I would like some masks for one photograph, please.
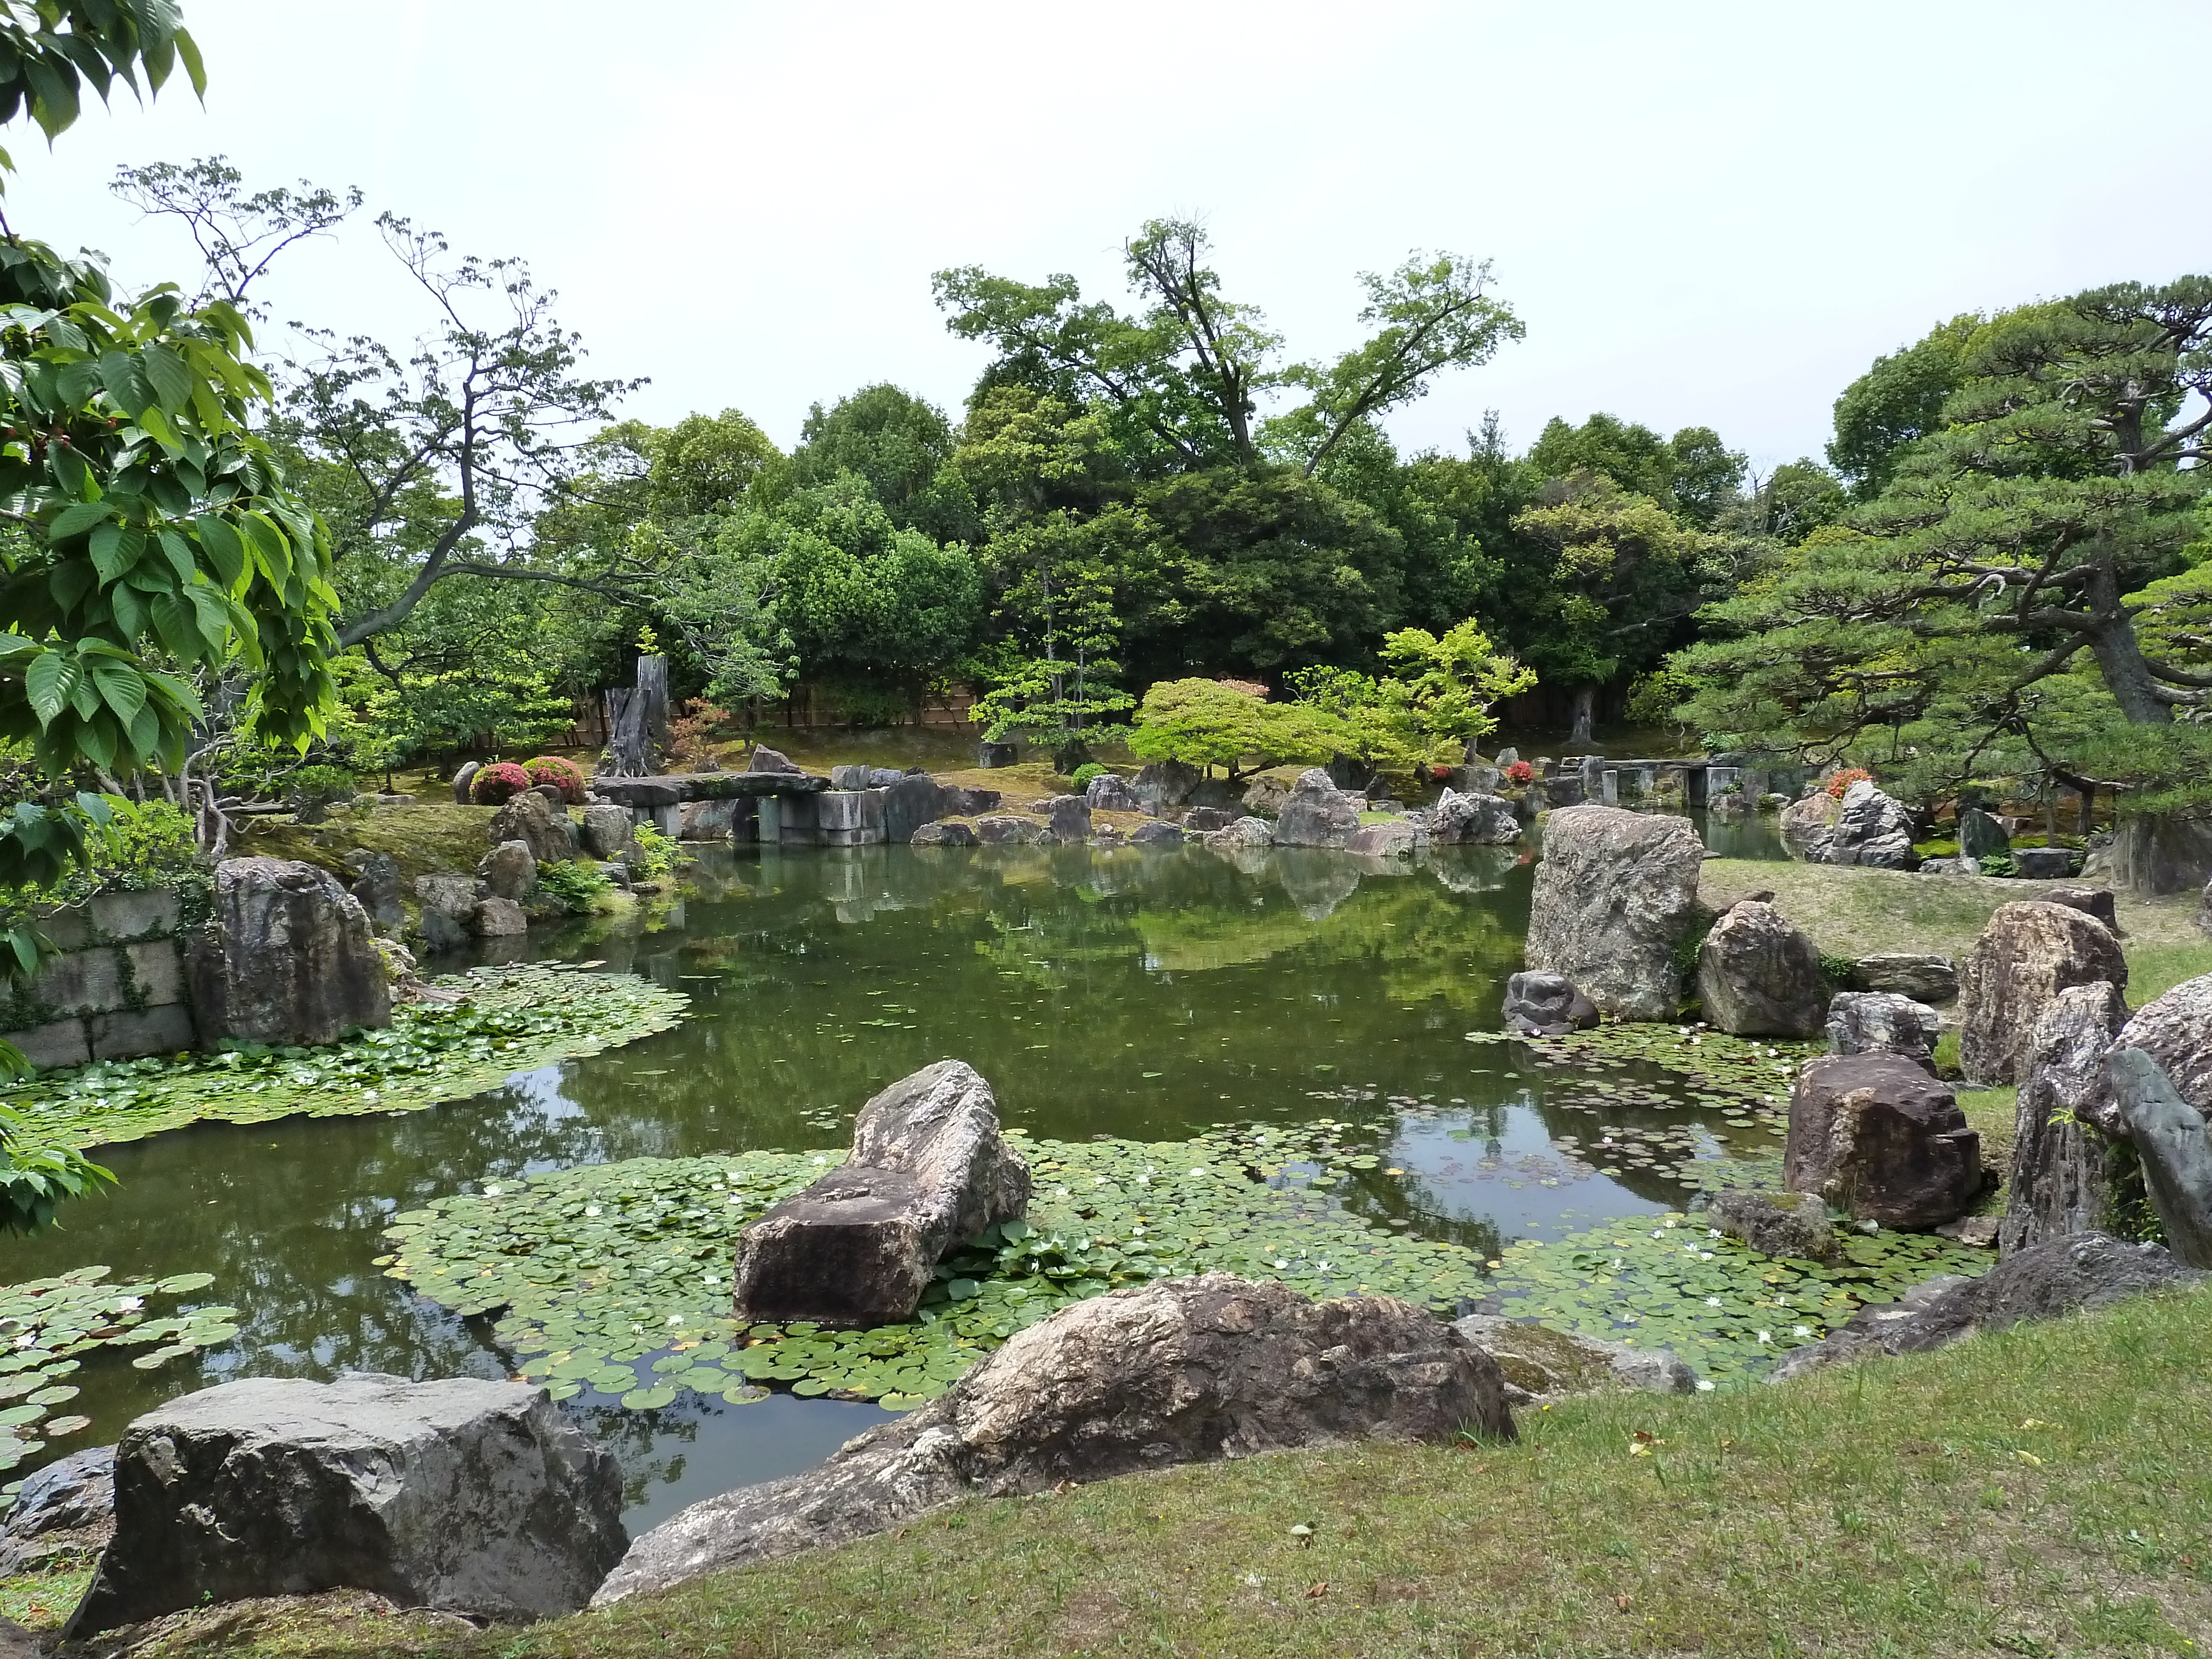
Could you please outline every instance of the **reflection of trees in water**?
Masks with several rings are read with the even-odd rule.
[[[638,1410],[627,1409],[599,1396],[585,1395],[564,1404],[561,1408],[592,1437],[615,1456],[623,1471],[624,1509],[634,1509],[646,1502],[650,1487],[682,1480],[686,1456],[682,1448],[696,1443],[702,1421],[734,1409],[687,1390],[667,1406]]]

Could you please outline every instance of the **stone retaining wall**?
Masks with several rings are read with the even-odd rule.
[[[27,987],[0,989],[0,1025],[2,1036],[41,1068],[191,1049],[198,1040],[183,969],[179,900],[172,890],[106,892],[83,906],[52,910],[35,923],[55,948]]]

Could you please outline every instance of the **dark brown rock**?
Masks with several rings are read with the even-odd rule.
[[[395,1601],[505,1620],[532,1619],[578,1610],[625,1549],[619,1467],[532,1385],[471,1379],[414,1382],[392,1376],[351,1375],[328,1384],[289,1378],[255,1378],[188,1395],[135,1420],[118,1448],[114,1480],[116,1534],[65,1633],[73,1639],[200,1604],[356,1587]]]
[[[946,1250],[987,1226],[1022,1215],[1030,1190],[1028,1166],[1001,1137],[989,1085],[966,1064],[948,1059],[900,1080],[867,1103],[859,1115],[848,1161],[747,1226],[739,1235],[734,1280],[736,1316],[751,1321],[810,1320],[836,1326],[868,1327],[909,1319]]]
[[[1809,1193],[1857,1218],[1905,1229],[1932,1228],[1961,1215],[1982,1191],[1979,1136],[1967,1126],[1951,1090],[1906,1056],[1878,1053],[1817,1058],[1802,1066],[1792,1095],[1785,1158],[1784,1184],[1792,1191]]]
[[[1077,1303],[1015,1335],[935,1401],[851,1441],[811,1473],[708,1498],[641,1537],[594,1599],[599,1606],[736,1565],[781,1557],[884,1531],[927,1510],[968,1495],[1010,1496],[1166,1467],[1363,1439],[1441,1441],[1466,1428],[1509,1440],[1515,1431],[1498,1363],[1452,1328],[1412,1304],[1380,1296],[1312,1302],[1284,1286],[1218,1273],[1145,1285]]]
[[[1200,806],[1189,808],[1184,818],[1183,826],[1187,831],[1195,834],[1223,830],[1237,821],[1237,813],[1225,809]]]
[[[187,973],[196,1026],[204,1044],[228,1036],[279,1045],[333,1043],[352,1028],[384,1028],[391,1024],[390,986],[366,910],[329,872],[306,863],[263,858],[228,859],[217,866],[211,918],[192,936],[187,953]]]
[[[2115,895],[2109,889],[2066,885],[2045,888],[2037,896],[2043,902],[2060,904],[2081,910],[2094,916],[2118,936],[2120,931],[2117,915]]]
[[[1739,1036],[1813,1036],[1822,1030],[1828,1003],[1818,948],[1771,904],[1747,900],[1735,905],[1714,923],[1699,951],[1696,984],[1705,1018],[1723,1031]]]
[[[1704,849],[1688,820],[1588,805],[1554,811],[1545,824],[1525,949],[1527,967],[1563,972],[1604,1012],[1629,1020],[1668,1020],[1677,1013],[1682,989],[1674,953],[1692,924]]]
[[[2060,990],[2102,980],[2124,989],[2128,971],[2118,939],[2099,920],[2072,907],[2038,901],[2008,903],[1996,908],[1960,971],[1960,1067],[1968,1079],[1990,1084],[2015,1082],[2024,1076],[2036,1026]]]
[[[2100,1232],[2049,1240],[2003,1260],[1979,1279],[1946,1275],[1927,1281],[1895,1304],[1866,1307],[1820,1341],[1792,1352],[1766,1380],[1777,1383],[1837,1363],[1941,1348],[1983,1331],[1999,1331],[2027,1320],[2048,1318],[2107,1306],[2133,1295],[2179,1285],[2200,1278],[2157,1244],[2129,1244]]]

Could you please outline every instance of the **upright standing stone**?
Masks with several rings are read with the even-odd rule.
[[[1553,812],[1546,827],[1541,856],[1537,866],[1526,947],[1526,965],[1563,972],[1602,1011],[1627,1020],[1664,1020],[1675,1016],[1682,991],[1674,953],[1689,929],[1705,850],[1688,820],[1587,805]]]
[[[1931,1229],[1961,1215],[1981,1192],[1982,1176],[1978,1134],[1968,1127],[1950,1089],[1905,1055],[1870,1054],[1817,1058],[1802,1066],[1792,1094],[1785,1152],[1784,1182],[1791,1191],[1811,1193],[1857,1218],[1904,1229]]]
[[[580,841],[564,811],[554,805],[544,794],[533,790],[517,794],[499,809],[488,828],[488,838],[494,848],[508,842],[521,842],[537,863],[559,863],[577,855]]]
[[[1146,802],[1135,790],[1130,781],[1116,774],[1106,773],[1091,778],[1085,790],[1085,799],[1092,811],[1139,812],[1146,810]]]
[[[1911,819],[1903,807],[1867,780],[1852,784],[1843,796],[1823,861],[1840,865],[1908,870],[1917,869],[1920,860],[1914,848]]]
[[[2114,1205],[2127,1182],[2126,1162],[2118,1139],[2122,1132],[2105,1079],[2104,1058],[2128,1012],[2118,988],[2101,981],[2062,988],[2045,1010],[2035,1026],[2017,1096],[2014,1145],[2009,1167],[2008,1208],[1999,1227],[1999,1250],[2007,1255],[2056,1237],[2108,1230],[2115,1224]]]
[[[605,695],[610,738],[597,770],[611,776],[649,776],[659,775],[670,738],[667,664],[665,655],[641,655],[636,665],[636,684],[634,690],[611,690]]]
[[[389,854],[358,848],[346,855],[345,863],[355,873],[349,885],[376,927],[386,929],[397,927],[403,919],[399,866]]]
[[[513,1621],[578,1610],[625,1552],[620,1468],[535,1386],[466,1378],[414,1383],[394,1376],[353,1374],[331,1383],[264,1377],[225,1384],[176,1400],[134,1421],[118,1445],[114,1478],[116,1534],[64,1634],[74,1639],[200,1604],[355,1588],[400,1603]]]
[[[1808,1037],[1821,1032],[1828,1004],[1818,948],[1771,904],[1747,899],[1734,906],[1717,921],[1700,947],[1696,982],[1706,1019],[1731,1035]]]
[[[1959,853],[1963,856],[1974,859],[2009,851],[2011,844],[2008,832],[1994,817],[1978,808],[1968,807],[1958,812],[1956,826]]]
[[[350,1028],[382,1028],[391,1024],[390,986],[365,909],[330,873],[309,864],[264,858],[227,860],[217,866],[211,918],[192,936],[187,952],[187,974],[197,1028],[204,1044],[228,1036],[282,1046],[333,1043]]]
[[[595,859],[608,860],[616,858],[634,842],[635,827],[629,809],[611,804],[599,803],[584,807],[580,836],[584,851]]]
[[[1030,1194],[1029,1167],[1000,1136],[994,1098],[985,1080],[963,1063],[948,1059],[900,1080],[867,1103],[857,1121],[848,1162],[744,1228],[738,1243],[734,1301],[738,1317],[755,1322],[805,1320],[850,1328],[895,1323],[910,1318],[946,1249],[987,1226],[1022,1215]]]
[[[471,800],[471,789],[475,776],[481,770],[482,763],[474,760],[465,763],[458,769],[452,781],[452,788],[454,804],[461,805],[470,805]]]
[[[1279,809],[1273,832],[1273,842],[1279,846],[1341,848],[1347,846],[1360,827],[1361,798],[1338,789],[1325,769],[1311,768],[1301,775]]]
[[[2166,1245],[2183,1265],[2197,1268],[2212,1267],[2212,1136],[2203,1115],[2182,1097],[2154,1058],[2141,1048],[2118,1045],[2106,1060],[2107,1078],[2121,1118],[2138,1153],[2150,1201],[2160,1218]]]
[[[1150,763],[1139,770],[1133,782],[1133,791],[1152,812],[1161,815],[1187,804],[1205,777],[1197,767],[1176,760]]]
[[[2118,942],[2108,928],[2084,911],[2046,902],[2021,901],[1998,907],[1960,970],[1960,1066],[1969,1080],[1996,1084],[2015,1082],[2023,1076],[2035,1027],[2059,990],[2103,980],[2124,989],[2129,972]]]
[[[1052,797],[1042,804],[1042,811],[1046,814],[1048,835],[1054,842],[1064,845],[1080,844],[1089,839],[1091,827],[1091,809],[1084,796],[1067,794]]]
[[[2185,981],[2147,1004],[2130,1018],[2117,1036],[2118,1045],[2142,1048],[2159,1064],[2182,1097],[2201,1114],[2212,1120],[2212,974]]]

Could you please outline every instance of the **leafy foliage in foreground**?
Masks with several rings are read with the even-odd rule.
[[[319,1048],[236,1048],[218,1054],[102,1063],[48,1076],[11,1094],[4,1104],[21,1117],[30,1138],[74,1147],[116,1144],[198,1121],[260,1122],[299,1113],[318,1117],[413,1110],[482,1092],[514,1073],[623,1043],[672,1027],[689,1007],[687,997],[629,975],[598,974],[542,963],[472,971],[433,981],[433,992],[459,994],[459,1002],[426,1001],[395,1008],[392,1025]]]
[[[185,1296],[214,1282],[208,1273],[190,1273],[120,1285],[104,1282],[111,1269],[97,1265],[0,1289],[0,1471],[10,1468],[45,1448],[38,1435],[62,1437],[90,1427],[90,1419],[75,1413],[49,1418],[51,1410],[77,1397],[79,1388],[63,1380],[81,1368],[81,1356],[106,1346],[157,1345],[132,1358],[132,1365],[146,1370],[236,1337],[235,1308],[199,1306],[176,1316],[149,1317],[144,1306],[151,1296]]]

